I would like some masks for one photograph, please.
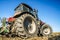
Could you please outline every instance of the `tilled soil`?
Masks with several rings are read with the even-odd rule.
[[[36,37],[24,39],[22,39],[18,37],[13,37],[15,38],[9,37],[10,38],[6,37],[0,37],[0,40],[48,40],[48,38],[46,37]]]
[[[60,33],[53,33],[51,36],[47,37],[35,37],[24,39],[17,37],[10,37],[0,36],[0,40],[60,40]]]

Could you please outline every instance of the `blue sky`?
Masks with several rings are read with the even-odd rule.
[[[29,5],[34,9],[34,8],[38,10],[38,15],[39,19],[48,24],[51,26],[54,32],[60,32],[60,1],[54,0],[56,1],[51,0],[53,1],[47,0],[42,0],[44,1],[38,0],[0,0],[0,16],[1,18],[6,17],[6,18],[10,17],[14,15],[14,10],[21,2],[24,3],[28,4]]]

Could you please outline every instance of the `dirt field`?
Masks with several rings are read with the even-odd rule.
[[[0,36],[0,40],[60,40],[60,32],[54,32],[56,33],[52,33],[52,35],[48,37],[34,37],[26,39],[22,39],[18,37],[13,37],[15,38],[10,37],[6,37]]]

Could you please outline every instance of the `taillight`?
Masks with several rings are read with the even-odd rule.
[[[8,22],[12,22],[15,21],[15,18],[11,17],[9,19],[8,17]]]

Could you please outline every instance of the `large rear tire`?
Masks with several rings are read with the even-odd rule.
[[[30,37],[37,36],[38,28],[36,23],[36,19],[31,15],[26,13],[27,14],[24,14],[17,18],[13,25],[13,26],[11,30],[12,33],[16,33],[16,35],[18,35],[20,37],[25,38]]]

